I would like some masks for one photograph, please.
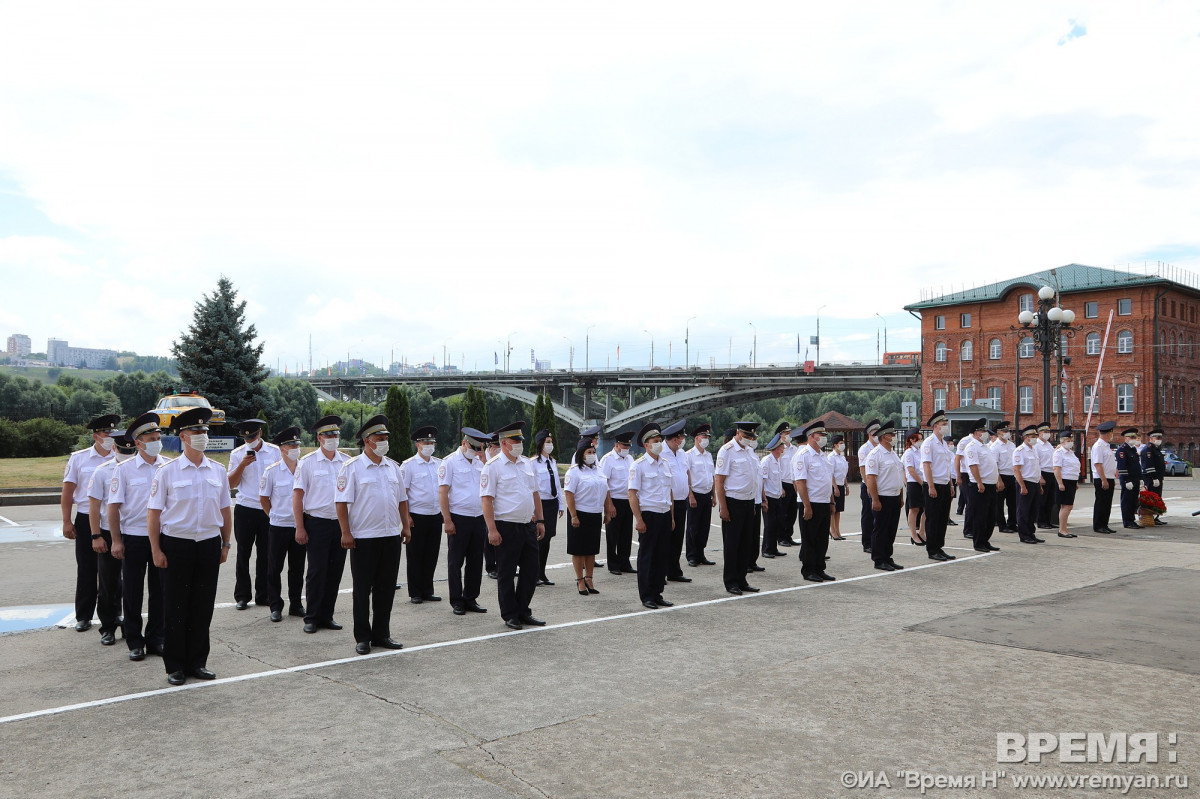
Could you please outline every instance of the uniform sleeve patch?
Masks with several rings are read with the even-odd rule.
[[[481,478],[480,485],[482,489],[486,489],[488,485],[488,474],[485,472],[481,474]]]
[[[159,484],[159,480],[156,476],[152,482],[150,492],[151,497],[156,496],[158,490]]]
[[[339,492],[344,491],[346,487],[347,483],[347,475],[343,474],[339,474],[337,481],[337,488]]]
[[[444,479],[446,474],[446,468],[444,464],[439,466],[438,471],[438,475],[439,479]]]
[[[116,494],[118,488],[118,479],[115,475],[110,482],[110,493]]]

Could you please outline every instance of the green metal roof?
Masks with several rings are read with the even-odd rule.
[[[1012,287],[1023,286],[1038,288],[1044,285],[1056,286],[1063,293],[1088,290],[1139,286],[1166,283],[1176,283],[1182,287],[1196,291],[1194,276],[1172,267],[1164,267],[1179,278],[1174,280],[1158,274],[1139,274],[1115,269],[1073,264],[1045,270],[1000,282],[939,296],[925,296],[918,302],[904,306],[905,310],[911,311],[965,303],[999,301]]]

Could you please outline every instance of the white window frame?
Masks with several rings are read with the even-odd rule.
[[[933,389],[933,401],[934,411],[945,410],[946,404],[946,389]]]
[[[1118,332],[1117,339],[1117,350],[1118,354],[1130,354],[1133,350],[1133,334],[1131,330],[1125,329]]]
[[[1134,413],[1134,385],[1131,383],[1122,383],[1117,385],[1117,414],[1129,414]]]
[[[973,341],[968,339],[963,342],[960,349],[960,359],[963,361],[973,361]]]
[[[945,342],[940,341],[935,342],[934,353],[935,362],[943,363],[947,361],[948,353],[948,348]]]
[[[1033,414],[1033,389],[1031,385],[1019,386],[1019,412],[1023,414]]]
[[[1085,338],[1086,355],[1099,355],[1101,348],[1101,335],[1095,331],[1087,334]]]
[[[1018,358],[1032,358],[1036,351],[1034,339],[1031,337],[1023,337],[1018,344]]]
[[[994,360],[998,360],[1002,358],[1002,341],[998,338],[992,338],[989,343],[989,359]]]

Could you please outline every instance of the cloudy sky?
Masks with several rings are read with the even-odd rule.
[[[310,334],[315,366],[345,358],[435,360],[486,369],[509,341],[514,368],[528,365],[530,348],[557,368],[588,357],[592,365],[646,365],[683,364],[685,329],[691,363],[746,362],[757,335],[758,363],[791,362],[821,320],[822,360],[875,360],[877,336],[886,324],[889,350],[916,349],[918,323],[901,308],[925,289],[957,289],[1073,262],[1104,266],[1163,261],[1200,272],[1200,99],[1200,10],[1194,2],[1033,2],[527,3],[486,1],[427,3],[0,3],[0,334],[27,332],[39,351],[52,336],[77,344],[165,355],[200,297],[226,274],[247,301],[271,367],[307,365]]]

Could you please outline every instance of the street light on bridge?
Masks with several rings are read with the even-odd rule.
[[[652,333],[644,328],[643,332],[650,336],[651,340],[650,365],[650,369],[653,370],[654,366],[654,337]]]
[[[698,316],[692,316],[687,319],[685,323],[685,369],[690,365],[690,321],[694,320]]]

